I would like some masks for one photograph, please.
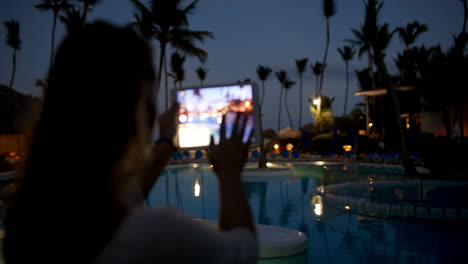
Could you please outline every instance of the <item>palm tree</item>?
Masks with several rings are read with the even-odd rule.
[[[181,88],[181,84],[185,79],[185,71],[183,67],[183,65],[185,61],[185,56],[183,56],[179,53],[178,52],[174,52],[171,56],[170,63],[172,74],[169,75],[172,76],[174,80],[174,89],[178,88],[177,87],[177,83],[179,83],[179,88]]]
[[[92,6],[93,6],[100,3],[103,0],[78,0],[78,1],[83,3],[83,7],[82,8],[83,12],[82,17],[82,21],[83,25],[86,24],[87,16],[88,12],[92,10]]]
[[[262,65],[259,65],[256,70],[258,78],[259,78],[262,83],[262,96],[259,105],[260,113],[263,105],[265,94],[265,82],[269,77],[272,70],[270,67]]]
[[[406,27],[398,27],[397,29],[400,37],[406,48],[407,53],[410,49],[410,46],[415,43],[415,42],[419,35],[420,35],[428,30],[427,26],[416,21],[407,24]]]
[[[373,51],[373,47],[377,34],[378,29],[377,20],[378,15],[380,11],[383,6],[383,2],[379,2],[378,0],[368,0],[365,4],[365,19],[364,23],[359,30],[355,29],[351,29],[354,36],[353,40],[346,40],[359,47],[359,59],[366,52],[368,56],[368,61],[369,77],[371,85],[371,89],[375,87],[374,72]],[[369,132],[369,112],[371,111],[366,111],[366,128],[368,134]],[[367,95],[365,99],[366,103],[366,109],[369,110],[369,98]]]
[[[279,105],[278,112],[278,120],[277,131],[279,131],[281,127],[281,117],[282,103],[283,89],[285,81],[288,79],[286,71],[282,70],[278,72],[275,72],[275,74],[281,86],[280,91]]]
[[[269,77],[272,71],[272,69],[267,66],[265,66],[259,65],[256,70],[258,78],[259,78],[262,83],[262,95],[261,99],[259,103],[260,121],[260,123],[259,121],[260,126],[259,130],[261,131],[260,136],[260,146],[259,163],[258,167],[261,168],[267,168],[266,162],[267,163],[265,152],[264,140],[263,135],[263,129],[262,116],[263,118],[262,110],[265,94],[265,82]]]
[[[298,128],[301,128],[302,118],[302,101],[303,95],[302,97],[303,83],[303,74],[306,70],[307,65],[308,63],[308,59],[306,58],[301,58],[303,59],[296,60],[296,68],[298,72],[300,79],[300,83],[299,102],[299,117]]]
[[[287,99],[288,91],[297,83],[294,81],[289,80],[287,77],[283,84],[283,86],[285,90],[285,107],[287,112],[289,123],[291,128],[293,128],[293,124],[291,116],[288,105],[288,101]]]
[[[199,67],[196,69],[196,73],[200,81],[200,87],[203,87],[203,83],[206,78],[207,74],[209,70],[210,69],[208,69],[204,67]]]
[[[5,21],[4,24],[7,29],[7,45],[13,49],[13,62],[12,66],[13,68],[11,78],[9,84],[10,89],[13,89],[13,84],[15,79],[16,69],[16,56],[21,47],[20,30],[20,25],[19,21],[13,20],[8,20],[10,21]]]
[[[51,67],[53,62],[54,55],[55,41],[55,33],[57,20],[59,13],[63,10],[70,8],[72,5],[68,3],[68,0],[42,0],[41,3],[36,5],[35,7],[42,11],[47,11],[51,10],[53,15],[52,35],[51,38],[51,51],[50,62],[49,67]]]
[[[346,81],[345,100],[344,105],[343,116],[347,115],[346,114],[348,97],[349,83],[349,61],[352,60],[356,52],[356,51],[353,46],[345,46],[342,48],[338,48],[338,52],[339,52],[342,58],[345,63],[346,71]]]
[[[327,66],[327,60],[328,52],[330,41],[330,18],[336,14],[336,5],[334,0],[323,0],[323,12],[326,19],[326,45],[323,60],[323,65]],[[319,89],[318,96],[321,97],[323,87],[323,83],[325,71],[325,67],[320,76],[320,84]],[[318,113],[320,113],[320,109],[321,107],[319,103],[317,109]]]
[[[69,8],[65,11],[65,15],[61,15],[60,17],[60,21],[64,24],[66,29],[69,33],[74,32],[76,32],[82,29],[84,25],[82,20],[82,16],[80,12],[80,11],[75,8],[71,7],[73,8]]]
[[[361,26],[360,30],[352,29],[352,32],[354,36],[353,40],[346,40],[359,47],[359,59],[366,51],[368,56],[368,64],[369,72],[372,83],[372,88],[374,88],[373,71],[373,45],[376,38],[378,29],[377,22],[377,18],[380,11],[383,6],[383,2],[379,2],[378,0],[368,0],[368,4],[365,4],[366,13],[365,18],[364,25]]]
[[[315,94],[316,98],[318,96],[319,78],[322,73],[324,69],[324,65],[322,63],[318,62],[316,62],[313,66],[311,63],[311,68],[316,78],[316,85]]]
[[[196,7],[198,0],[194,1],[184,8],[181,7],[183,0],[152,0],[149,5],[150,10],[138,0],[132,0],[136,7],[139,13],[139,20],[136,24],[141,27],[141,31],[149,34],[154,33],[154,36],[159,43],[160,48],[160,52],[157,77],[156,82],[159,86],[161,82],[163,69],[166,69],[166,50],[168,44],[189,56],[197,56],[201,62],[205,62],[207,58],[207,52],[195,46],[195,41],[203,42],[207,38],[213,38],[213,33],[206,31],[193,31],[188,28],[189,25],[187,15],[191,14]],[[166,99],[166,109],[168,106],[168,94],[167,79],[166,77],[165,85]]]
[[[385,63],[385,52],[396,30],[390,32],[388,28],[388,23],[378,27],[378,31],[377,36],[373,44],[374,60],[376,66],[379,73],[382,77],[381,79],[383,87],[387,90],[387,94],[390,96],[390,100],[391,104],[390,107],[393,111],[393,117],[394,127],[397,128],[400,133],[400,137],[398,137],[401,150],[402,157],[404,169],[406,173],[411,174],[416,174],[417,171],[411,158],[406,147],[405,136],[405,130],[401,124],[401,117],[399,104],[398,99]]]

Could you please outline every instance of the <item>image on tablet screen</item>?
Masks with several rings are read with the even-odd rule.
[[[219,142],[219,130],[223,115],[226,115],[226,136],[229,138],[231,134],[235,118],[237,112],[243,113],[248,120],[243,139],[245,143],[254,127],[252,86],[249,83],[244,85],[236,85],[213,87],[194,89],[188,89],[177,91],[177,100],[180,104],[179,113],[178,143],[180,148],[192,148],[208,146],[210,142],[210,136],[213,135],[216,144]]]

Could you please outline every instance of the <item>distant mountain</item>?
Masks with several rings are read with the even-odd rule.
[[[41,105],[41,100],[28,95],[25,95],[14,90],[5,85],[0,84],[0,135],[5,133],[12,134],[22,132],[29,119],[30,115],[34,109],[39,109],[40,103]]]

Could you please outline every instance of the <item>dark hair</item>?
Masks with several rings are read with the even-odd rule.
[[[88,26],[81,31],[68,35],[61,44],[50,72],[48,88],[45,94],[43,108],[32,136],[23,174],[20,179],[6,218],[6,232],[4,248],[5,260],[9,263],[25,263],[32,255],[37,262],[89,263],[107,243],[126,214],[126,209],[118,200],[115,174],[121,173],[116,166],[127,155],[130,141],[140,135],[138,118],[144,118],[149,131],[152,126],[155,115],[154,99],[155,93],[151,85],[154,79],[151,51],[147,43],[129,28],[120,28],[101,22],[97,22]],[[136,109],[145,103],[145,117],[139,116]]]

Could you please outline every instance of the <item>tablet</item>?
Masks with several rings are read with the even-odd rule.
[[[251,142],[256,144],[260,137],[259,124],[259,115],[257,101],[257,89],[255,83],[243,83],[241,84],[230,84],[177,89],[173,90],[173,100],[179,103],[178,127],[175,139],[175,145],[182,149],[189,149],[206,148],[210,143],[210,136],[213,136],[216,144],[219,142],[220,134],[219,136],[220,125],[224,115],[226,119],[226,136],[228,139],[231,135],[237,113],[241,113],[241,117],[246,119],[246,126],[242,141],[246,142],[253,131]]]

